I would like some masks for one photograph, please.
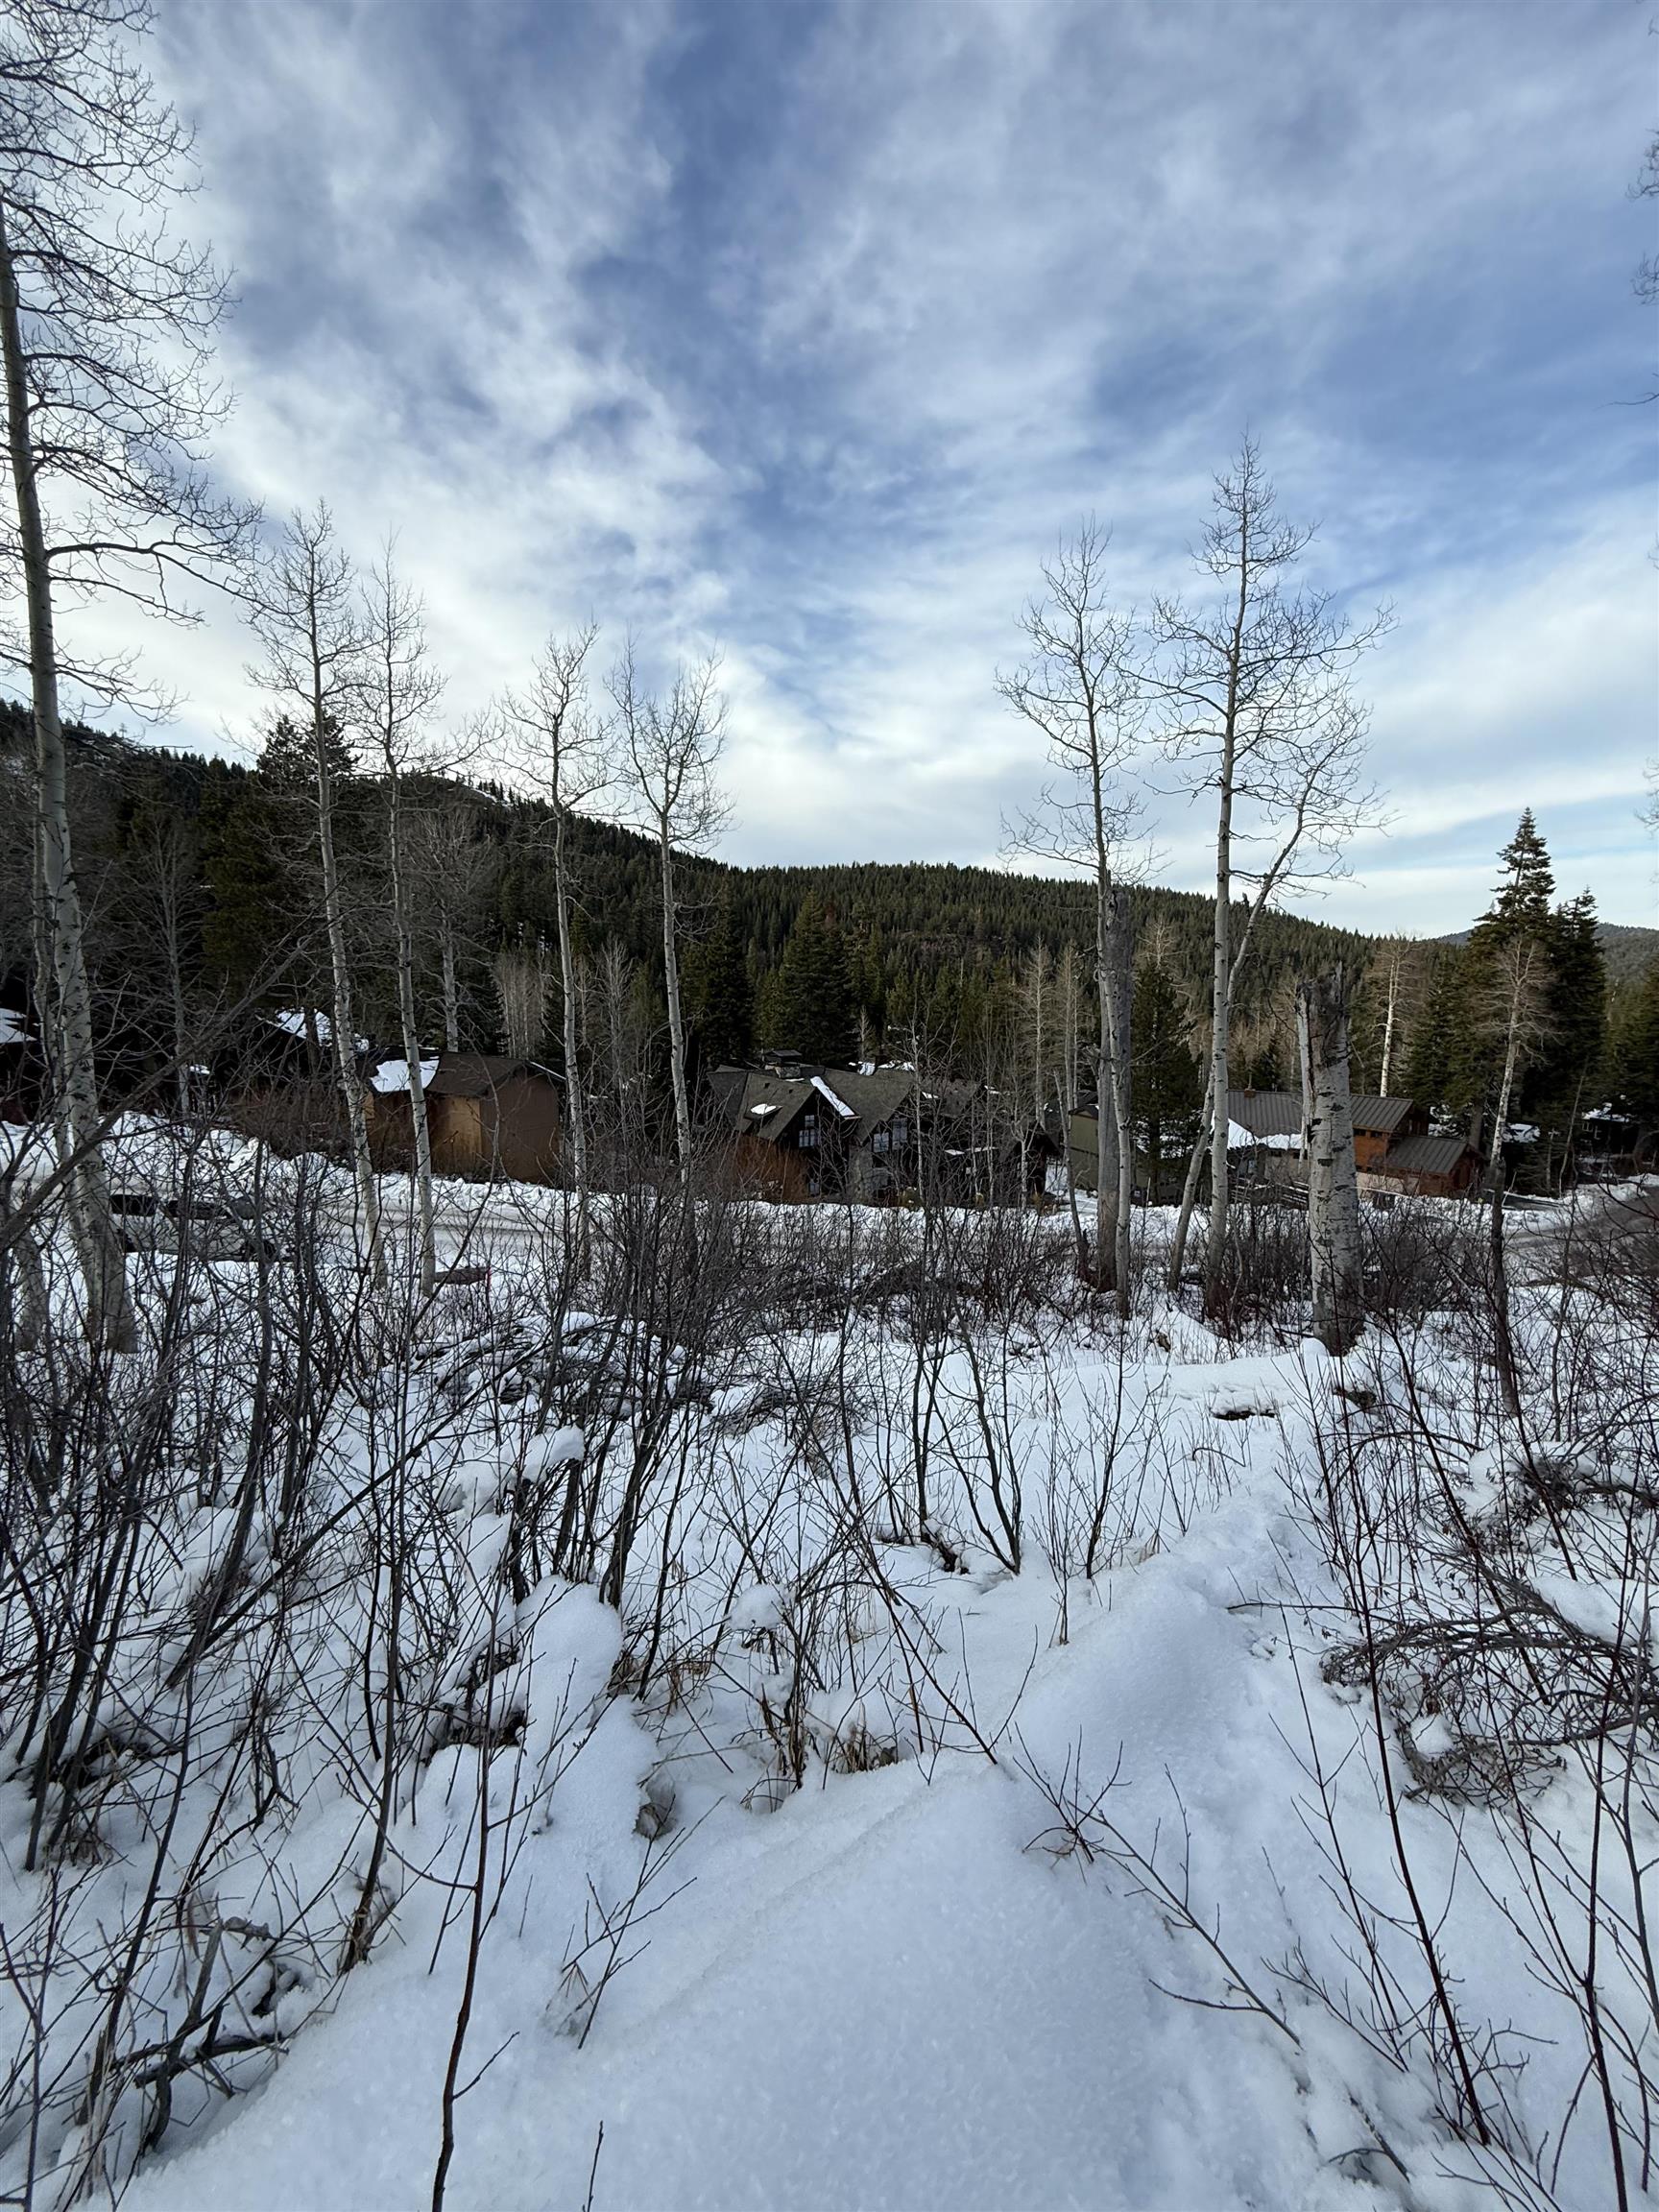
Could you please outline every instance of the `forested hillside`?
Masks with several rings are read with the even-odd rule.
[[[692,1059],[702,1068],[781,1047],[825,1063],[922,1051],[944,1068],[993,1078],[1051,1065],[1073,1095],[1086,1092],[1094,1028],[1092,891],[1083,881],[958,865],[880,864],[746,869],[690,854],[680,861]],[[72,792],[104,1044],[116,1077],[139,1075],[213,1025],[235,1027],[257,1008],[327,1003],[326,961],[305,776],[277,733],[253,769],[75,730]],[[452,1018],[454,1042],[557,1058],[560,1030],[550,816],[544,805],[495,786],[427,778],[410,784],[421,873],[417,949],[435,1044]],[[1500,1037],[1490,921],[1441,942],[1374,938],[1270,909],[1256,931],[1234,1022],[1238,1081],[1266,1088],[1296,1081],[1292,1002],[1296,975],[1340,957],[1358,977],[1354,1031],[1357,1086],[1412,1092],[1452,1122],[1467,1122],[1490,1088]],[[1528,900],[1547,914],[1548,970],[1521,1075],[1519,1110],[1562,1144],[1573,1117],[1614,1097],[1647,1121],[1658,1112],[1659,997],[1649,931],[1606,928],[1585,896],[1555,906],[1543,838],[1527,830]],[[661,940],[654,846],[631,827],[574,815],[566,832],[587,1031],[651,1069],[661,1022]],[[1204,1050],[1212,908],[1203,896],[1141,885],[1131,895],[1149,1059]],[[385,876],[384,790],[342,749],[338,839],[351,890],[349,920],[364,983],[360,1020],[377,1043],[397,1035]],[[7,809],[0,925],[8,1000],[21,1008],[27,996],[27,816],[21,805]],[[5,771],[20,782],[29,738],[25,709],[4,706]],[[1184,1080],[1166,1089],[1172,1114],[1193,1106]],[[442,1022],[446,946],[455,987]]]

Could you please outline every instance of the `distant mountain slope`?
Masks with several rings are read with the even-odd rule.
[[[1630,980],[1643,974],[1659,959],[1659,928],[1614,924],[1603,921],[1598,924],[1598,937],[1604,954],[1609,981],[1616,983]],[[1466,928],[1440,936],[1435,942],[1459,945],[1468,942],[1471,931]]]

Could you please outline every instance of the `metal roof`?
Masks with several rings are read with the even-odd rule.
[[[549,1070],[528,1060],[499,1055],[445,1052],[438,1055],[437,1070],[422,1086],[428,1095],[469,1097],[482,1096],[495,1091],[514,1077],[529,1074],[557,1085],[558,1077]]]
[[[1453,1172],[1470,1148],[1462,1138],[1419,1136],[1407,1139],[1389,1149],[1379,1171],[1384,1174],[1438,1175]]]
[[[1228,1118],[1249,1130],[1258,1141],[1301,1133],[1303,1103],[1300,1092],[1230,1090],[1228,1094]],[[1414,1102],[1407,1096],[1355,1094],[1351,1101],[1354,1128],[1360,1133],[1391,1135],[1414,1111]]]

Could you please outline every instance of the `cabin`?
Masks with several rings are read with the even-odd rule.
[[[1460,1137],[1431,1134],[1428,1111],[1408,1097],[1356,1094],[1351,1100],[1358,1178],[1360,1191],[1398,1191],[1426,1196],[1461,1196],[1479,1181],[1481,1165],[1479,1154]],[[1239,1155],[1243,1181],[1300,1186],[1307,1178],[1302,1155],[1303,1101],[1300,1092],[1229,1090],[1230,1152]]]
[[[926,1180],[929,1195],[956,1204],[1038,1202],[1042,1199],[1049,1162],[1061,1149],[1046,1128],[1013,1129],[999,1100],[978,1084],[947,1083],[924,1090],[910,1068],[808,1069],[777,1056],[764,1069],[721,1068],[709,1078],[719,1125],[729,1139],[733,1173],[743,1189],[785,1202],[831,1196],[861,1204],[892,1204],[919,1194]]]
[[[26,999],[19,990],[15,1006],[0,1000],[0,1120],[29,1124],[44,1115],[48,1106],[45,1064],[34,1033]]]
[[[558,1180],[561,1163],[562,1092],[555,1072],[529,1060],[469,1052],[433,1052],[420,1063],[434,1173],[471,1180],[504,1179],[547,1185]],[[379,1171],[409,1171],[415,1162],[409,1066],[400,1053],[375,1061],[366,1071],[363,1094],[372,1158]]]

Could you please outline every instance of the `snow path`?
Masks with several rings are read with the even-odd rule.
[[[614,1981],[584,2051],[556,2026],[568,1915],[537,1916],[537,1893],[574,1894],[550,1863],[539,1869],[524,1936],[499,1927],[489,1939],[467,2072],[517,2030],[517,2038],[463,2103],[447,2201],[455,2212],[531,2212],[583,2202],[598,2126],[605,2125],[595,2212],[637,2207],[1146,2207],[1287,2212],[1376,2200],[1315,2147],[1286,2046],[1264,2026],[1182,2006],[1151,1987],[1151,1978],[1202,1989],[1202,1961],[1171,1941],[1144,1901],[1026,1846],[1047,1822],[1040,1798],[1009,1766],[951,1753],[927,1776],[913,1764],[832,1779],[767,1816],[717,1805],[663,1882],[696,1879],[647,1929],[651,1946]],[[1019,1733],[1043,1770],[1057,1772],[1080,1732],[1096,1787],[1125,1745],[1119,1817],[1140,1838],[1170,1808],[1162,1769],[1176,1773],[1198,1836],[1225,1837],[1226,1935],[1247,1960],[1284,1949],[1286,1926],[1259,1844],[1286,1845],[1271,1717],[1275,1672],[1251,1655],[1261,1617],[1225,1608],[1272,1568],[1273,1485],[1258,1479],[1166,1555],[1114,1579],[1111,1610],[1091,1606],[1067,1647],[1051,1648],[1053,1587],[1038,1573],[995,1587],[972,1607],[968,1646],[982,1725],[998,1726],[1028,1669]],[[373,2212],[425,2203],[436,2147],[438,2094],[458,1984],[458,1953],[429,1980],[416,1925],[303,2033],[270,2083],[234,2109],[213,2137],[142,2173],[128,2200],[134,2212],[285,2208]],[[565,1794],[538,1851],[576,1865],[618,1860],[653,1745],[625,1708],[613,1708],[596,1736],[581,1798]],[[1194,1892],[1208,1895],[1200,1847]]]

